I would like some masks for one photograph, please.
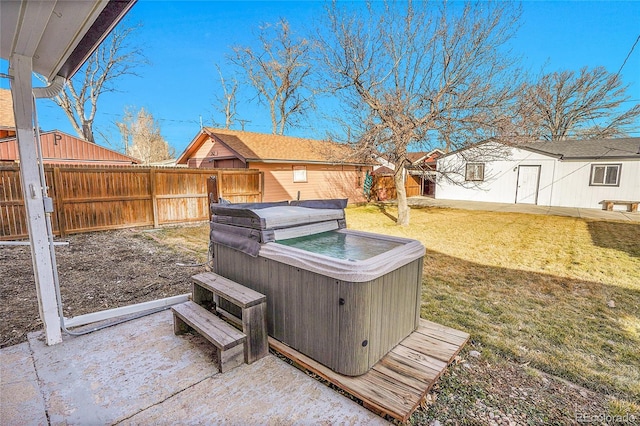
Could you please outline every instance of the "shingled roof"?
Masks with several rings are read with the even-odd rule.
[[[640,138],[619,138],[615,139],[570,140],[560,141],[543,141],[525,144],[518,146],[521,148],[556,157],[564,160],[575,159],[640,159]]]
[[[289,162],[361,164],[369,164],[369,162],[357,157],[355,153],[348,145],[319,140],[286,136],[205,127],[201,132],[222,143],[240,156],[246,162]],[[178,159],[177,164],[185,163],[203,142],[199,135],[195,138]]]

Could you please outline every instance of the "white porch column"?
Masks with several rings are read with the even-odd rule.
[[[50,253],[43,197],[43,190],[40,179],[33,120],[32,69],[32,58],[15,54],[10,59],[10,73],[13,77],[11,87],[20,160],[20,171],[23,196],[25,204],[34,274],[39,306],[40,317],[44,325],[46,344],[52,345],[62,341],[54,281],[53,266]]]

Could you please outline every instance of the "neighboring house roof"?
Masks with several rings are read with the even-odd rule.
[[[189,158],[193,157],[200,147],[210,138],[222,144],[232,151],[245,162],[283,162],[316,163],[334,164],[338,163],[351,164],[369,164],[369,162],[357,158],[353,150],[347,145],[318,140],[277,135],[257,133],[224,129],[204,128],[189,145],[177,160],[177,164],[186,164]]]
[[[394,175],[394,170],[388,167],[384,166],[380,166],[380,167],[374,169],[373,174],[378,176],[389,175]]]
[[[619,138],[615,139],[572,140],[558,141],[542,141],[533,143],[529,143],[517,146],[521,148],[567,160],[570,159],[622,159],[635,158],[640,159],[640,138]]]
[[[0,139],[3,138],[15,136],[15,121],[14,116],[12,99],[10,90],[4,89],[0,89]]]
[[[411,163],[415,163],[422,160],[430,154],[428,152],[408,152],[407,154],[407,158]]]
[[[433,150],[428,152],[424,151],[416,152],[407,152],[406,159],[413,165],[421,163],[435,163],[436,159],[445,153],[441,150],[437,148]],[[377,157],[378,162],[389,168],[393,170],[395,166],[390,160],[388,154],[382,154]]]
[[[59,131],[49,131],[41,134],[42,152],[44,162],[51,163],[96,164],[96,163],[113,165],[122,164],[139,164],[140,161],[134,158]],[[15,137],[8,139],[0,140],[0,160],[7,161],[19,161],[18,145]]]

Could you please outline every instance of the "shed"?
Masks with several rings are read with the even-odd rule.
[[[450,153],[438,159],[438,175],[435,198],[442,199],[531,204],[549,206],[587,208],[602,208],[605,200],[640,201],[640,137],[611,139],[545,141],[516,145],[510,145],[493,141]]]
[[[373,164],[369,161],[358,158],[353,150],[347,145],[319,140],[223,129],[203,128],[178,158],[177,165],[186,165],[197,168],[248,168],[260,170],[264,173],[264,202],[294,199],[348,198],[351,203],[365,201],[363,187],[366,171],[371,172]]]

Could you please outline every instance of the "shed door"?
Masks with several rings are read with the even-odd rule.
[[[541,166],[538,165],[534,166],[518,166],[518,173],[516,195],[516,203],[529,204],[537,204],[539,184],[539,175]]]

